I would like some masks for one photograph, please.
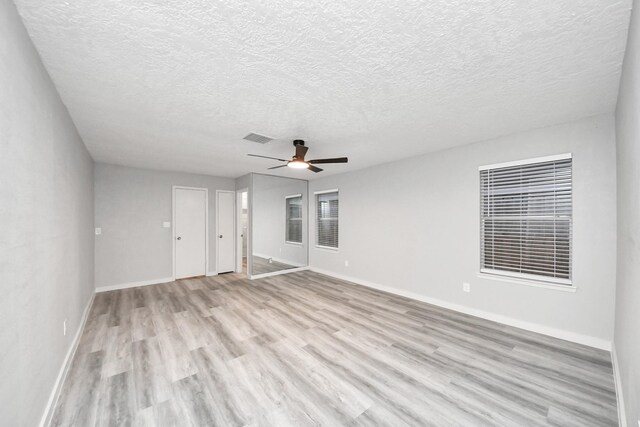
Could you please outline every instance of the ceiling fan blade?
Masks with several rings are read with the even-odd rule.
[[[269,159],[281,161],[285,161],[284,162],[288,161],[288,160],[277,158],[266,156],[252,154],[248,154],[248,156],[264,158]]]
[[[307,151],[308,151],[308,147],[307,147],[303,145],[296,145],[296,157],[299,159],[304,159],[304,157]]]
[[[286,164],[284,165],[282,165],[268,168],[269,170],[274,169],[285,167],[287,166]]]
[[[342,157],[340,158],[331,158],[321,159],[309,160],[308,163],[313,164],[319,164],[340,163],[345,163],[349,162],[347,157]]]
[[[317,173],[323,171],[323,169],[316,167],[312,165],[309,165],[308,169],[313,172]]]

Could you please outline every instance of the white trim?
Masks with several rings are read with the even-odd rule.
[[[339,251],[339,247],[332,247],[320,245],[317,244],[313,246],[318,249],[325,250],[333,252],[337,252]]]
[[[133,282],[120,284],[97,287],[95,291],[98,293],[116,290],[123,289],[152,285],[171,282],[175,279],[172,277],[164,277],[166,278],[161,278],[142,281],[137,282]]]
[[[478,167],[478,171],[486,170],[516,166],[554,161],[568,159],[572,158],[572,153],[564,153],[555,155],[533,158],[519,160],[500,163],[487,165],[483,165]]]
[[[542,279],[534,279],[530,278],[526,275],[519,275],[515,273],[512,275],[507,273],[493,272],[497,270],[481,269],[477,276],[478,277],[484,279],[511,283],[535,287],[550,289],[567,292],[577,292],[577,287],[573,285],[571,281],[557,280],[558,281],[552,280],[547,281]]]
[[[619,366],[615,344],[613,344],[611,351],[611,356],[613,371],[615,388],[617,400],[617,405],[619,425],[621,427],[627,426],[626,417],[625,407],[623,395],[622,381]]]
[[[242,195],[245,191],[247,194],[247,247],[248,249],[249,233],[249,220],[248,216],[249,212],[249,188],[244,188],[235,190],[236,196],[236,210],[235,217],[236,225],[235,229],[236,241],[235,253],[236,261],[236,273],[243,273],[243,249],[242,226],[241,216],[242,214]]]
[[[339,189],[335,188],[337,189],[324,190],[316,191],[313,193],[314,195],[330,193],[335,192],[339,192]]]
[[[248,220],[247,227],[250,232],[247,237],[247,276],[250,280],[252,272],[252,265],[253,261],[252,257],[253,245],[253,208],[254,186],[254,181],[255,173],[251,173],[249,176],[249,186],[247,202],[248,212]]]
[[[206,277],[216,276],[219,274],[216,272],[207,272],[206,275]]]
[[[175,218],[176,217],[175,212],[175,186],[172,186],[172,190],[171,194],[172,200],[171,204],[172,212],[171,232],[172,242],[172,280],[175,280],[176,274],[175,270],[176,258],[176,235],[175,231],[176,227]]]
[[[591,336],[554,328],[501,315],[429,297],[409,291],[382,285],[356,278],[347,276],[322,269],[311,267],[311,271],[329,276],[393,294],[420,301],[435,305],[455,311],[522,329],[565,340],[608,351],[611,351],[611,342],[603,339]]]
[[[304,194],[293,194],[295,195],[291,195],[285,196],[285,200],[287,199],[301,197],[302,199],[303,195]]]
[[[235,238],[237,234],[237,220],[236,216],[237,200],[237,194],[236,190],[216,190],[216,203],[215,226],[216,255],[216,270],[219,271],[219,259],[220,255],[219,244],[219,209],[220,211],[219,194],[222,193],[232,193],[234,202],[232,206],[234,211],[232,216],[233,218],[233,227],[232,235],[234,236],[233,243],[234,244],[233,249],[234,260],[233,264],[234,268],[228,272],[236,272],[237,264],[237,255],[236,251],[237,239]]]
[[[176,237],[175,198],[175,193],[176,189],[194,190],[203,191],[205,192],[205,271],[204,269],[206,275],[209,270],[209,211],[208,188],[183,186],[179,185],[173,185],[172,188],[172,261],[172,281],[176,280]]]
[[[95,297],[95,293],[93,293],[83,312],[82,318],[71,345],[68,350],[56,380],[39,424],[39,427],[49,426],[51,422],[62,388],[67,376],[79,344],[82,333],[86,324],[87,319]]]
[[[311,268],[308,266],[303,266],[305,267],[300,267],[272,272],[259,274],[257,275],[253,275],[248,278],[251,280],[258,279],[275,276],[285,274],[309,270]]]

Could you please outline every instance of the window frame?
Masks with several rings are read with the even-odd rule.
[[[337,222],[338,226],[338,231],[337,235],[338,239],[338,245],[334,247],[330,246],[322,245],[318,243],[319,235],[319,231],[317,226],[320,219],[318,216],[318,196],[324,194],[335,193],[337,194],[338,202],[339,204],[340,194],[340,190],[336,188],[334,189],[322,190],[314,192],[314,204],[315,220],[314,225],[315,229],[314,232],[315,236],[314,241],[314,246],[319,249],[335,252],[338,252],[340,247],[340,240],[339,236],[340,232],[340,209],[338,206],[338,215],[334,218]]]
[[[576,289],[573,278],[573,254],[574,221],[573,214],[574,209],[573,168],[574,166],[572,153],[564,153],[562,154],[532,158],[480,166],[478,167],[479,191],[479,238],[479,270],[478,277],[527,285],[569,291],[575,291]],[[571,215],[569,219],[569,255],[568,257],[570,265],[568,279],[496,269],[486,268],[483,265],[483,243],[485,239],[482,225],[483,219],[482,171],[503,168],[529,165],[539,163],[544,163],[563,160],[571,159],[571,178],[572,182],[571,197]]]
[[[288,204],[290,199],[300,198],[301,204],[301,210],[299,219],[301,224],[301,228],[302,230],[303,214],[302,210],[303,194],[294,194],[292,195],[285,196],[285,244],[293,245],[298,246],[303,246],[303,233],[301,232],[300,238],[300,242],[288,240],[289,236],[289,223],[291,219],[289,216]]]

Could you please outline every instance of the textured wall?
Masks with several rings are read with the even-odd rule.
[[[102,235],[96,236],[95,255],[95,279],[96,287],[109,286],[168,278],[172,276],[173,254],[172,228],[162,228],[162,222],[172,221],[172,185],[209,188],[209,272],[216,272],[216,232],[215,228],[216,190],[235,190],[235,183],[232,179],[209,176],[139,169],[98,163],[95,167],[95,226],[102,228]]]
[[[80,325],[82,314],[93,293],[93,163],[36,52],[11,1],[1,0],[0,5],[0,222],[3,226],[0,238],[0,393],[0,424],[4,426],[36,426],[40,420],[72,341]],[[63,322],[67,319],[67,335],[63,337]]]
[[[340,248],[338,252],[322,250],[311,245],[310,266],[422,295],[450,303],[580,335],[594,342],[604,344],[611,341],[613,334],[616,248],[615,221],[615,141],[613,116],[606,115],[548,128],[526,132],[346,174],[310,181],[310,192],[338,188],[340,192]],[[479,278],[479,165],[572,152],[574,156],[574,283],[579,289],[573,293]],[[462,292],[462,282],[471,283],[471,293]],[[314,236],[313,221],[310,221],[310,236]],[[309,211],[314,211],[313,200]]]
[[[633,12],[616,114],[617,158],[618,201],[618,251],[615,338],[614,342],[619,366],[628,425],[633,427],[640,418],[640,3],[636,0]]]

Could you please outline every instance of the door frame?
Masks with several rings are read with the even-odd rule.
[[[249,188],[244,188],[236,190],[236,229],[236,273],[242,273],[243,269],[242,263],[243,259],[242,253],[243,243],[241,222],[242,208],[242,193],[247,193],[247,252],[250,247],[248,246],[250,229],[249,224],[249,200],[248,196]]]
[[[215,226],[216,234],[215,232],[216,250],[216,273],[214,274],[219,274],[219,259],[220,255],[219,244],[219,212],[220,208],[219,199],[219,193],[231,193],[234,197],[234,203],[236,200],[236,190],[216,190],[216,205]],[[234,211],[232,216],[233,218],[233,228],[232,235],[234,236],[237,234],[236,229],[237,231],[236,203],[232,204]],[[234,246],[233,250],[234,262],[233,261],[234,269],[230,271],[235,271],[237,264],[236,241],[235,237],[233,240]]]
[[[183,186],[179,185],[173,185],[172,188],[172,259],[172,277],[174,282],[176,279],[176,199],[175,195],[177,190],[189,190],[204,191],[205,195],[205,271],[205,276],[209,276],[209,212],[208,189],[209,188]]]

